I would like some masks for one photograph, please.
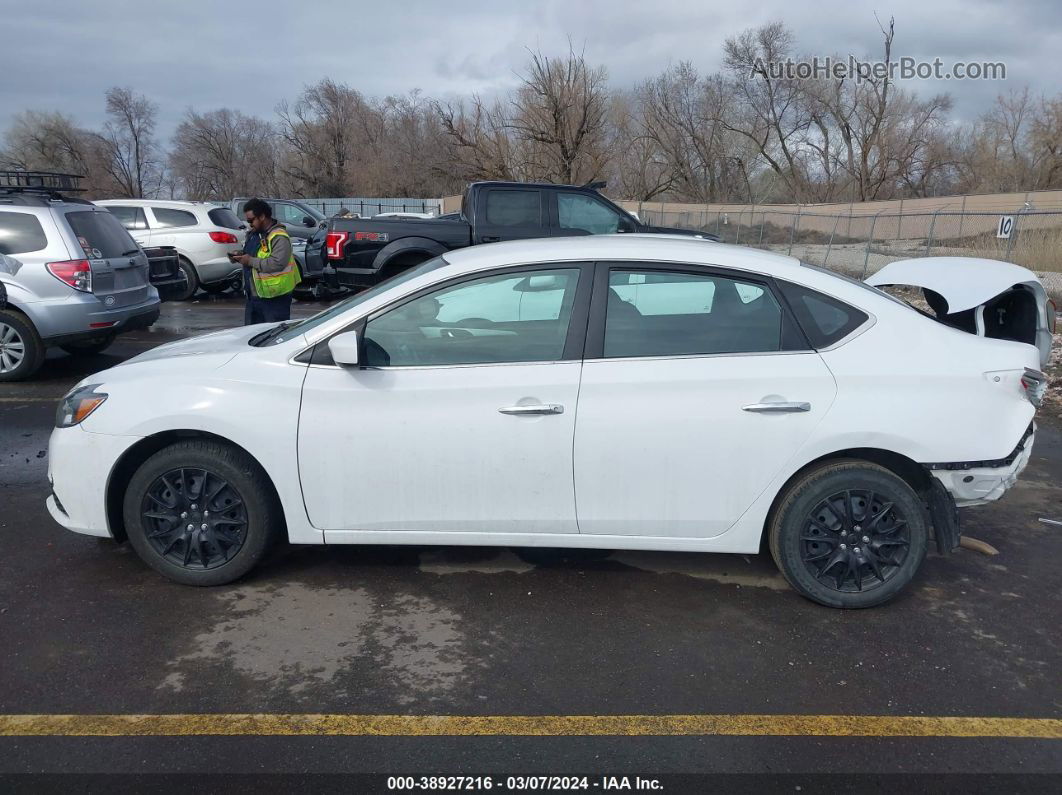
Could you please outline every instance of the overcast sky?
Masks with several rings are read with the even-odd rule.
[[[488,96],[513,86],[531,48],[550,54],[564,53],[570,38],[592,63],[605,64],[613,87],[628,87],[676,62],[688,60],[704,73],[720,68],[724,38],[773,20],[782,20],[793,30],[800,53],[879,55],[881,35],[874,17],[896,17],[894,56],[1006,62],[1007,81],[905,81],[904,86],[921,93],[950,92],[955,100],[955,117],[976,117],[999,93],[1028,83],[1036,93],[1062,93],[1062,4],[1056,0],[895,0],[888,4],[778,0],[708,3],[690,0],[466,2],[405,0],[367,3],[307,0],[232,2],[132,0],[0,0],[0,128],[5,130],[14,114],[25,109],[62,110],[89,127],[103,123],[103,92],[112,85],[129,86],[150,96],[160,106],[160,132],[168,137],[188,107],[203,111],[226,106],[270,118],[279,99],[293,99],[304,86],[326,76],[351,85],[368,95],[383,96],[419,88],[428,95],[450,98],[477,92]]]

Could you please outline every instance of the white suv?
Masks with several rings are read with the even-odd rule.
[[[246,237],[245,224],[228,208],[201,202],[136,199],[115,199],[95,202],[111,211],[141,246],[171,246],[177,249],[187,285],[176,289],[172,297],[178,300],[186,300],[192,297],[200,287],[210,293],[219,293],[230,287],[240,288],[242,284],[242,270],[228,259],[227,252],[242,248]]]

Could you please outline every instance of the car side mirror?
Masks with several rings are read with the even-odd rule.
[[[358,365],[358,355],[360,344],[359,334],[355,331],[349,331],[334,336],[327,343],[334,362],[341,367],[353,367]]]
[[[308,216],[304,216],[302,220],[302,225],[309,227],[316,227],[316,222],[312,218]]]
[[[618,223],[617,232],[620,233],[631,233],[637,230],[633,219],[627,218],[621,218]]]

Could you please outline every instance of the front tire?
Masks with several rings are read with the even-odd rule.
[[[28,379],[39,370],[43,363],[46,351],[45,346],[38,332],[25,316],[13,310],[1,310],[0,315],[0,382],[10,382]]]
[[[846,460],[831,462],[807,473],[788,488],[771,518],[768,529],[770,549],[777,566],[793,588],[807,598],[829,607],[862,608],[883,604],[898,594],[912,579],[924,560],[929,537],[925,510],[916,492],[903,480],[885,468],[864,461]]]
[[[165,576],[184,585],[211,586],[229,583],[245,575],[262,559],[283,528],[282,509],[261,467],[247,453],[213,441],[184,441],[162,449],[144,462],[132,477],[124,497],[123,510],[128,539],[143,561]]]

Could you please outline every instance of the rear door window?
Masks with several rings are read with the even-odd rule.
[[[137,244],[114,216],[110,212],[102,211],[79,211],[66,213],[66,218],[84,251],[86,257],[94,259],[110,259],[137,253],[139,249]]]
[[[119,221],[126,230],[144,230],[148,229],[146,215],[142,207],[122,206],[107,206],[107,210],[113,214]]]
[[[217,226],[230,229],[239,229],[245,222],[240,220],[232,210],[228,208],[216,208],[208,211],[208,215],[212,222]]]
[[[605,358],[622,357],[703,355],[729,353],[773,352],[783,349],[783,314],[772,293],[760,284],[714,275],[659,271],[628,271],[619,269],[610,271],[604,330],[604,354]]]
[[[489,190],[486,196],[486,224],[500,226],[542,226],[540,191],[532,190]]]
[[[0,213],[0,254],[11,255],[27,253],[38,251],[47,247],[47,237],[38,219],[33,214],[18,212],[5,211]]]
[[[196,226],[197,222],[196,216],[192,213],[187,211],[168,208],[151,207],[156,221],[156,226],[160,228],[170,228]]]

